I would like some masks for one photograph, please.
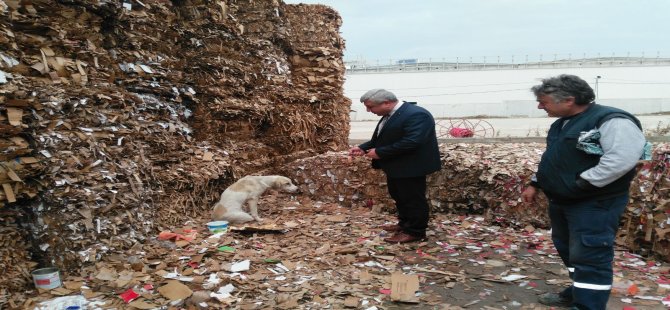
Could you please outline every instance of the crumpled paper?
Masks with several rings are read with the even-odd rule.
[[[588,154],[599,155],[603,155],[604,153],[600,144],[599,140],[601,135],[598,129],[592,129],[592,130],[580,133],[576,147],[581,150]],[[652,156],[652,152],[653,146],[649,141],[645,141],[644,150],[640,160],[651,160]]]
[[[599,142],[601,135],[598,129],[591,129],[593,130],[586,131],[581,132],[577,142],[576,148],[583,151],[588,154],[599,155],[605,155]]]

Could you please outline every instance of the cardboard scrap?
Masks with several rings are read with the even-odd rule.
[[[7,108],[7,113],[10,125],[16,126],[20,126],[22,124],[23,110],[18,108],[8,107]]]
[[[8,202],[16,202],[16,195],[15,197],[14,192],[12,189],[11,185],[7,183],[3,183],[2,185],[3,191],[4,189],[5,196]]]
[[[213,161],[213,159],[214,153],[209,152],[205,152],[203,155],[203,161]]]
[[[131,302],[128,304],[131,306],[138,309],[148,310],[153,309],[160,308],[158,305],[148,302],[144,300],[139,299]]]
[[[396,301],[414,303],[418,303],[419,300],[415,293],[419,290],[419,280],[418,275],[414,274],[405,274],[398,272],[394,272],[391,276],[391,300]]]
[[[344,306],[350,308],[357,308],[360,303],[360,299],[356,297],[350,296],[351,297],[347,297],[344,302]]]
[[[240,226],[229,226],[229,230],[234,232],[249,233],[281,233],[285,231],[285,228],[281,227],[276,224],[247,224]]]
[[[191,296],[193,292],[189,287],[185,285],[180,283],[179,281],[171,280],[166,285],[162,286],[157,289],[161,295],[168,299],[172,301],[185,299]]]

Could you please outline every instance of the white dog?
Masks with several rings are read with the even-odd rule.
[[[222,193],[219,201],[215,205],[211,216],[215,220],[225,220],[231,223],[242,223],[254,220],[259,221],[263,220],[258,215],[258,198],[269,188],[271,188],[287,192],[293,193],[297,191],[298,187],[292,183],[290,179],[283,176],[271,175],[269,176],[245,176],[230,186]],[[243,205],[248,202],[249,208],[251,215],[243,211]]]

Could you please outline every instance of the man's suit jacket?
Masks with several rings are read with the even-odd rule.
[[[381,168],[390,178],[403,178],[423,176],[439,170],[441,166],[441,162],[435,129],[435,122],[432,116],[427,110],[412,103],[404,103],[385,123],[380,131],[378,124],[371,140],[358,146],[366,151],[374,147],[380,159],[372,161],[373,168]]]

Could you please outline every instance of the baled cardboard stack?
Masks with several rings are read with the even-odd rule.
[[[631,202],[628,206],[623,221],[623,227],[618,238],[617,243],[633,251],[649,256],[656,255],[665,261],[670,261],[670,228],[668,224],[670,220],[670,147],[667,143],[660,143],[655,145],[651,161],[644,164],[631,186]]]
[[[0,87],[0,143],[3,147],[0,176],[3,185],[0,212],[5,219],[34,219],[16,248],[29,248],[40,266],[58,265],[64,273],[77,270],[83,264],[94,262],[110,251],[129,247],[153,237],[160,228],[206,214],[223,189],[241,176],[313,154],[346,146],[349,102],[342,94],[342,42],[337,29],[342,22],[336,12],[324,6],[300,6],[296,9],[276,1],[140,1],[106,2],[86,0],[29,2],[2,0],[0,4],[0,43],[2,47]],[[290,14],[308,14],[315,24],[308,33],[291,21],[305,19]],[[0,278],[4,281],[15,274],[6,272]],[[9,261],[29,258],[18,254]],[[305,38],[297,37],[306,33],[316,34]],[[295,62],[295,56],[309,60]]]
[[[31,284],[30,273],[37,264],[31,260],[29,249],[30,244],[26,241],[25,229],[27,225],[22,225],[16,221],[20,214],[8,215],[4,214],[0,221],[0,267],[3,271],[3,275],[0,279],[0,305],[4,304],[4,297],[10,297],[4,295],[13,292],[23,291],[25,287]]]
[[[546,201],[543,196],[539,197],[537,204],[532,206],[521,203],[519,197],[537,166],[540,156],[543,151],[543,145],[538,143],[522,144],[441,144],[442,169],[428,176],[428,185],[427,192],[433,212],[464,214],[485,214],[488,221],[502,221],[513,224],[534,224],[546,227],[548,223],[545,215]],[[394,212],[393,200],[388,195],[386,184],[386,177],[381,170],[372,169],[369,161],[361,157],[350,158],[346,152],[330,152],[309,158],[301,159],[286,165],[281,171],[297,180],[301,184],[308,194],[323,200],[348,206],[357,206],[366,205],[370,207],[377,205],[389,211]]]

